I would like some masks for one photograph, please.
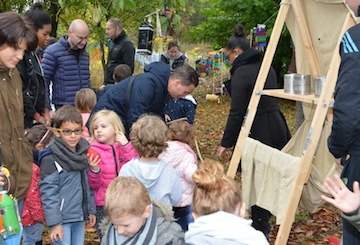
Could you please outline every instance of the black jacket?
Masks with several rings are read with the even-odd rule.
[[[120,64],[125,64],[129,66],[132,72],[134,71],[134,63],[135,49],[133,44],[127,36],[124,30],[113,40],[113,44],[109,51],[107,69],[104,84],[113,84],[114,82],[113,78],[112,78],[115,67]]]
[[[250,48],[236,58],[231,69],[231,107],[224,134],[221,142],[221,146],[229,148],[235,145],[242,125],[255,84],[262,60],[262,54],[257,50]],[[261,97],[252,126],[249,136],[250,137],[270,146],[280,149],[285,145],[290,138],[290,133],[284,117],[279,108],[278,103],[276,98],[267,96],[261,96]],[[277,88],[277,80],[275,72],[271,67],[265,85],[265,89]]]
[[[33,118],[36,113],[42,114],[45,108],[48,104],[46,100],[46,85],[41,67],[40,62],[38,58],[34,52],[25,52],[23,60],[17,64],[17,69],[18,69],[22,79],[23,88],[24,108],[24,122],[25,128],[30,128],[33,124]]]

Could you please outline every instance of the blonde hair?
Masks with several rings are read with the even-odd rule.
[[[75,99],[75,105],[78,110],[82,113],[90,113],[93,109],[94,108],[97,101],[96,94],[92,89],[88,88],[83,88],[76,92]]]
[[[242,202],[240,187],[238,185],[233,179],[224,174],[223,166],[219,162],[205,158],[204,162],[199,165],[198,170],[194,174],[192,178],[193,182],[195,185],[193,196],[193,204],[194,212],[199,216],[210,214],[220,211],[224,211],[230,213],[235,213],[237,205]]]
[[[194,143],[194,133],[193,126],[186,121],[182,120],[174,120],[176,121],[171,121],[168,125],[169,130],[167,132],[167,139],[170,140],[174,140],[179,141],[185,143],[189,145],[193,145]]]
[[[121,176],[116,178],[111,182],[106,191],[105,197],[104,210],[106,214],[110,219],[115,217],[118,218],[127,215],[132,214],[137,216],[141,216],[147,206],[151,204],[151,200],[147,190],[143,184],[140,181],[133,177],[125,177]]]
[[[90,132],[93,138],[94,136],[95,124],[100,120],[107,118],[114,128],[116,132],[118,130],[125,134],[125,128],[118,114],[111,110],[104,109],[95,113],[90,119]]]
[[[165,122],[158,117],[153,115],[144,115],[139,118],[132,126],[130,136],[131,141],[133,146],[140,156],[145,157],[158,157],[167,146],[166,140],[167,141],[166,135],[167,129]]]

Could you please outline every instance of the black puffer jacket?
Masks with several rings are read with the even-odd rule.
[[[113,46],[110,48],[108,58],[108,62],[106,74],[104,84],[113,84],[114,82],[113,78],[112,78],[115,67],[120,64],[125,64],[129,66],[132,72],[134,71],[134,63],[135,49],[133,44],[127,36],[124,30],[113,40]]]
[[[229,148],[235,145],[253,91],[262,60],[262,54],[257,50],[250,48],[245,51],[235,59],[231,71],[231,107],[224,134],[221,142],[221,146]],[[276,98],[267,96],[262,96],[259,103],[249,136],[250,137],[270,146],[280,149],[285,145],[290,138],[290,133],[283,115],[281,112]],[[272,89],[277,88],[277,80],[275,72],[271,67],[265,85],[265,89]]]
[[[25,52],[23,60],[17,64],[17,69],[19,70],[22,80],[23,87],[24,109],[24,122],[25,128],[30,128],[33,124],[33,118],[36,113],[42,114],[45,108],[48,104],[46,100],[46,86],[41,67],[40,62],[38,58],[34,52]]]

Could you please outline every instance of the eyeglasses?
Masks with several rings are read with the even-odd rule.
[[[57,128],[56,130],[63,133],[65,136],[69,136],[72,135],[73,132],[75,135],[81,135],[83,131],[83,129],[79,129],[81,128],[73,130],[67,129],[61,129]]]
[[[235,52],[233,49],[232,51],[227,54],[225,52],[225,58],[229,60],[231,54]]]

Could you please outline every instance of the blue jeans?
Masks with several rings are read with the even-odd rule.
[[[8,238],[4,240],[4,244],[7,245],[19,245],[21,240],[23,229],[21,222],[20,223],[20,233],[16,235],[8,237]],[[24,200],[20,200],[19,202],[18,200],[18,205],[19,213],[22,214],[22,212]],[[1,244],[1,240],[0,242]]]
[[[63,232],[64,236],[62,241],[58,240],[59,241],[54,242],[54,245],[67,245],[84,244],[85,230],[85,222],[83,221],[81,222],[77,222],[62,224]]]
[[[29,226],[24,226],[23,229],[23,239],[22,244],[25,245],[33,245],[37,242],[42,240],[42,235],[44,227],[45,226],[41,223],[39,223]]]

